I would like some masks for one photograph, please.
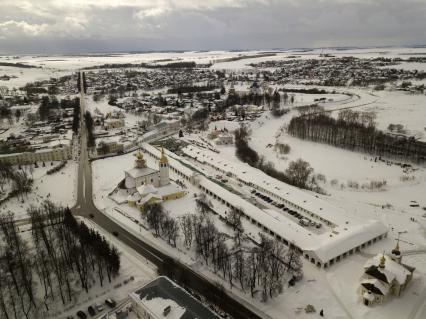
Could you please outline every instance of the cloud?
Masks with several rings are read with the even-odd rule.
[[[4,38],[10,36],[16,37],[17,36],[37,36],[43,33],[48,28],[48,24],[42,23],[44,24],[30,24],[25,21],[18,21],[11,20],[0,23],[0,35]]]
[[[15,40],[25,36],[28,49],[34,50],[40,42],[40,50],[50,43],[55,47],[54,42],[65,51],[70,47],[76,50],[118,50],[201,49],[252,48],[338,46],[425,44],[426,14],[426,2],[421,0],[229,0],[39,0],[1,0],[2,13],[0,17],[0,49],[7,51],[25,51],[25,44],[16,45]]]

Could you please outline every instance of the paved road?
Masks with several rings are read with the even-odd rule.
[[[81,134],[80,139],[81,147],[78,172],[77,204],[72,208],[74,214],[92,219],[96,224],[108,232],[118,232],[118,239],[136,251],[158,267],[159,274],[168,276],[176,281],[184,287],[188,287],[202,295],[211,302],[218,305],[225,311],[235,318],[262,318],[232,298],[221,289],[188,267],[184,265],[151,246],[140,238],[135,236],[126,229],[122,227],[95,207],[92,196],[92,177],[91,166],[89,160],[87,146],[87,132],[84,119],[84,115],[86,109],[84,91],[82,87],[80,96],[81,116]]]

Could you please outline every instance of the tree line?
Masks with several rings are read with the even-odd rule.
[[[136,68],[159,69],[169,69],[190,68],[194,68],[198,65],[195,62],[191,61],[183,61],[179,62],[174,62],[163,64],[136,63],[119,63],[105,64],[97,66],[93,66],[85,68],[86,69],[103,69],[132,68]]]
[[[42,97],[39,107],[38,112],[41,120],[46,120],[50,114],[50,110],[54,109],[58,109],[73,108],[75,113],[75,109],[79,107],[80,101],[81,100],[77,97],[72,99],[67,98],[65,99],[58,100],[56,96],[50,96],[46,95]]]
[[[88,111],[86,111],[85,116],[85,120],[87,131],[87,138],[88,146],[90,147],[94,147],[95,145],[95,137],[93,132],[94,126],[94,122],[92,118],[91,113]]]
[[[173,88],[168,89],[167,92],[169,94],[176,94],[193,93],[205,91],[211,91],[217,89],[218,89],[218,87],[214,85],[198,85],[193,86],[181,86]]]
[[[249,134],[248,128],[243,125],[234,132],[235,140],[236,155],[241,161],[249,164],[249,165],[262,171],[266,174],[285,183],[301,188],[311,190],[320,193],[324,193],[324,190],[318,185],[314,175],[313,174],[313,169],[309,163],[300,159],[290,162],[288,167],[285,172],[277,170],[272,162],[266,160],[264,156],[259,156],[256,150],[250,147],[248,142]]]
[[[78,72],[77,79],[77,89],[80,94],[81,90],[81,83],[82,81],[84,93],[87,93],[87,89],[88,87],[85,72]],[[82,73],[82,77],[81,75]]]
[[[357,112],[350,110],[344,110],[339,112],[337,118],[332,117],[328,114],[323,112],[302,114],[302,115],[292,118],[288,127],[288,134],[299,138],[332,145],[338,147],[355,151],[359,151],[379,156],[383,156],[416,162],[424,162],[426,158],[426,143],[416,140],[412,137],[407,137],[403,135],[388,134],[376,128],[374,123],[374,119],[370,113],[361,112]]]
[[[52,304],[56,303],[69,304],[78,296],[81,290],[88,292],[97,279],[101,286],[108,280],[109,282],[118,275],[120,268],[120,257],[118,251],[105,240],[100,234],[86,226],[83,222],[79,223],[73,216],[69,209],[56,206],[50,202],[46,201],[39,207],[32,207],[28,210],[31,226],[31,239],[27,241],[22,236],[16,224],[12,213],[0,216],[0,277],[0,312],[2,318],[11,319],[45,317]]]
[[[196,201],[197,213],[193,214],[188,213],[178,218],[171,217],[158,203],[148,204],[144,206],[141,216],[154,231],[155,236],[162,237],[175,247],[178,243],[178,237],[182,237],[181,243],[187,249],[195,249],[196,256],[212,269],[215,274],[228,281],[231,287],[238,286],[245,292],[249,292],[253,298],[259,293],[262,300],[266,302],[268,298],[272,298],[283,291],[284,284],[287,279],[292,283],[302,278],[302,262],[298,250],[292,246],[287,250],[282,243],[275,239],[271,239],[265,235],[260,235],[260,243],[254,245],[245,237],[241,219],[241,214],[235,210],[231,210],[226,221],[232,228],[234,233],[233,237],[225,233],[219,231],[209,213],[213,211],[209,202],[204,194],[198,196]]]

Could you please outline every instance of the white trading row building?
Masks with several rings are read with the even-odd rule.
[[[305,215],[322,222],[327,226],[327,231],[317,232],[301,225],[292,219],[284,212],[271,209],[261,209],[240,196],[229,191],[202,174],[186,160],[171,152],[166,151],[169,161],[171,171],[185,179],[197,185],[204,192],[230,209],[235,209],[251,222],[287,245],[291,244],[297,247],[309,261],[320,267],[327,267],[347,256],[387,236],[387,227],[378,220],[361,220],[341,209],[332,205],[318,197],[270,177],[261,171],[246,164],[227,161],[219,155],[208,150],[190,145],[182,150],[186,155],[225,174],[234,178],[240,182],[270,196],[274,201],[283,203]],[[144,142],[142,148],[146,154],[158,160],[161,155],[160,150]],[[225,219],[227,212],[215,211]]]

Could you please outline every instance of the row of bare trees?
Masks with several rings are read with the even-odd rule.
[[[29,318],[37,318],[44,317],[54,303],[60,303],[66,305],[74,302],[82,290],[88,292],[90,288],[98,283],[102,286],[107,280],[111,282],[114,277],[118,275],[120,267],[120,257],[116,248],[112,246],[98,233],[75,219],[68,208],[59,207],[46,200],[40,207],[31,207],[28,212],[31,226],[31,237],[25,241],[15,223],[12,213],[0,216],[0,317],[8,319]]]
[[[231,287],[237,285],[244,291],[250,291],[252,298],[260,292],[263,302],[282,292],[286,279],[295,280],[300,279],[302,275],[302,264],[299,252],[293,247],[286,249],[282,243],[261,234],[261,242],[255,245],[245,237],[241,219],[241,214],[234,209],[229,212],[226,221],[233,229],[234,236],[219,231],[210,214],[212,210],[211,205],[205,195],[199,195],[196,200],[197,214],[186,214],[175,219],[163,210],[159,203],[145,205],[142,213],[142,217],[154,231],[155,236],[162,236],[176,248],[178,236],[181,236],[181,243],[187,249],[194,249],[196,256],[202,260],[217,275],[228,281]]]
[[[350,110],[344,110],[339,113],[337,118],[331,117],[329,114],[321,112],[312,114],[307,114],[292,118],[288,127],[288,131],[290,135],[303,139],[329,144],[334,146],[356,151],[359,151],[375,155],[391,157],[416,162],[424,162],[426,159],[426,143],[417,140],[411,137],[400,136],[387,134],[377,129],[374,124],[374,118],[371,113],[361,112],[357,112]]]

